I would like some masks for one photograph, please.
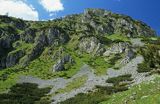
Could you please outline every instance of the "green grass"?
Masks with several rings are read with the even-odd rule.
[[[86,60],[89,62],[87,62],[93,69],[96,75],[105,75],[106,73],[108,68],[112,67],[112,65],[106,62],[103,57],[93,57],[95,58],[90,58],[90,60]]]
[[[8,79],[7,77],[7,80],[3,81],[4,80],[0,80],[0,93],[3,92],[7,91],[9,88],[16,84],[17,74],[15,74],[11,75]]]
[[[109,100],[107,99],[106,101],[99,103],[102,104],[124,104],[126,100],[127,102],[127,104],[159,104],[160,102],[160,78],[159,76],[153,81],[149,82],[145,82],[141,84],[137,85],[126,91],[117,93],[112,95]],[[130,97],[133,96],[135,100],[134,100]]]
[[[111,40],[117,42],[115,41],[120,41],[129,42],[131,40],[129,38],[123,35],[118,34],[115,34],[111,35],[108,36],[108,34],[106,37]]]
[[[80,87],[84,85],[87,79],[87,75],[86,77],[85,75],[74,79],[72,83],[71,81],[64,89],[60,89],[57,91],[55,92],[58,93],[62,93],[69,92]]]
[[[17,65],[16,66],[9,68],[8,68],[4,70],[0,71],[0,92],[2,92],[8,90],[11,86],[15,85],[18,79],[19,75],[23,75],[25,71],[24,69]]]
[[[35,60],[30,63],[29,66],[28,65],[25,69],[29,71],[25,74],[30,75],[42,78],[43,79],[49,79],[53,77],[53,76],[52,72],[53,74],[52,67],[54,62],[50,59],[46,58],[39,58]]]
[[[25,50],[27,53],[33,46],[33,44],[26,43],[22,41],[15,41],[17,42],[13,43],[13,48],[15,48],[15,50]],[[18,44],[18,45],[17,46],[17,44]]]

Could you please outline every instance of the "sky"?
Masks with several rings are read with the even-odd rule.
[[[31,20],[35,21],[42,20],[48,20],[57,18],[62,17],[67,15],[72,14],[82,13],[85,9],[86,8],[100,8],[112,11],[116,13],[124,14],[130,16],[135,19],[142,21],[146,23],[154,29],[159,35],[160,33],[160,0],[0,0],[0,15],[7,15],[15,17],[24,19],[25,20]]]

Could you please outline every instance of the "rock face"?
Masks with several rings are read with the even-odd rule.
[[[36,58],[43,52],[44,48],[47,44],[47,39],[45,35],[44,36],[44,32],[39,33],[41,34],[34,40],[36,41],[30,53],[28,55],[27,53],[27,58],[23,61],[25,62],[22,62],[25,67],[28,63]]]
[[[2,69],[6,67],[6,58],[7,56],[10,52],[11,51],[13,50],[12,43],[19,39],[19,35],[12,34],[8,35],[9,34],[2,33],[0,36],[1,36],[0,39],[0,69]]]
[[[133,59],[135,56],[135,51],[134,53],[133,48],[129,43],[125,42],[119,42],[119,43],[112,45],[110,48],[106,49],[107,50],[103,53],[104,54],[102,55],[107,57],[114,54],[120,54],[124,53],[124,57],[121,62],[121,64],[124,64],[122,65],[129,63],[131,59]]]
[[[67,70],[66,68],[65,70],[65,64],[68,64],[66,63],[73,65],[75,62],[71,56],[67,54],[68,55],[65,55],[60,59],[58,61],[53,67],[53,70],[54,72]]]
[[[2,69],[6,67],[6,59],[4,57],[0,59],[0,69]]]
[[[129,47],[129,43],[121,42],[118,43],[113,45],[109,48],[107,49],[106,50],[103,55],[104,56],[110,56],[112,54],[116,54],[125,52],[128,47]]]
[[[68,42],[69,40],[69,36],[67,34],[59,32],[61,31],[55,28],[49,28],[51,29],[47,30],[48,32],[47,37],[49,46],[50,45],[56,44],[56,42],[63,43],[61,44]]]
[[[92,28],[93,28],[100,33],[112,34],[115,33],[120,33],[129,37],[134,37],[135,35],[140,36],[143,34],[145,36],[154,36],[156,35],[155,31],[154,31],[148,26],[144,23],[140,21],[133,20],[131,17],[119,14],[116,14],[109,11],[106,11],[102,9],[86,9],[82,17],[82,22],[85,23],[89,23]],[[103,23],[101,22],[102,20],[103,22]],[[95,19],[96,17],[96,21]]]
[[[130,60],[134,58],[135,56],[135,55],[134,51],[130,48],[125,51],[125,55],[124,59],[121,60],[121,64],[124,65],[130,62]]]
[[[20,58],[21,58],[25,55],[24,51],[20,50],[15,52],[9,53],[9,54],[6,59],[6,67],[11,67],[17,64]]]
[[[92,53],[96,55],[102,55],[105,50],[103,47],[103,43],[102,45],[99,40],[97,38],[93,37],[88,37],[90,38],[84,38],[80,41],[79,48],[82,52]]]
[[[34,40],[36,36],[36,29],[29,29],[31,28],[25,30],[25,32],[19,37],[23,40],[21,41],[25,41],[27,43],[34,43]]]
[[[74,47],[76,47],[75,50],[80,51],[76,53],[85,52],[94,56],[108,56],[111,54],[122,53],[128,48],[128,43],[117,43],[119,44],[112,43],[111,44],[112,45],[115,44],[115,45],[110,48],[106,48],[111,45],[103,42],[102,43],[102,38],[106,38],[108,35],[117,34],[117,33],[128,37],[133,37],[146,36],[148,37],[156,35],[154,31],[148,26],[144,23],[133,19],[131,17],[119,14],[112,13],[112,12],[101,9],[85,9],[84,13],[66,16],[66,17],[53,20],[48,22],[46,21],[35,21],[37,22],[29,21],[24,21],[20,19],[12,18],[5,16],[0,16],[0,20],[2,25],[0,27],[0,69],[4,69],[8,67],[15,66],[13,65],[18,64],[18,60],[23,56],[22,64],[27,65],[32,61],[40,56],[46,48],[56,48],[64,45],[65,46],[69,44],[73,41]],[[57,64],[57,70],[61,70],[64,63],[66,63],[65,58],[61,58],[63,59]],[[25,51],[24,54],[18,51],[20,45],[23,51]],[[55,53],[54,49],[50,51],[52,57],[54,52]],[[15,52],[13,51],[19,52],[14,54],[8,54]],[[130,51],[128,54],[130,58]],[[73,48],[71,45],[69,48]],[[58,56],[58,58],[61,57],[63,56]],[[53,59],[58,59],[53,57]],[[16,47],[14,47],[15,45],[16,43]],[[126,55],[127,57],[127,52]]]

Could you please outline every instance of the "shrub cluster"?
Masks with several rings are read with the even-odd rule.
[[[34,103],[39,104],[43,103],[41,102],[46,102],[42,104],[47,104],[51,103],[49,101],[44,99],[45,100],[41,100],[41,98],[45,96],[48,92],[49,94],[50,88],[41,88],[43,89],[38,88],[38,85],[36,84],[25,83],[21,84],[17,84],[12,87],[11,88],[9,92],[7,93],[0,94],[0,104],[36,104]]]
[[[160,46],[158,45],[149,44],[149,46],[148,44],[145,48],[141,48],[140,50],[140,54],[144,57],[144,62],[138,65],[138,72],[148,72],[154,69],[156,69],[160,68],[160,52],[159,54],[160,50]]]

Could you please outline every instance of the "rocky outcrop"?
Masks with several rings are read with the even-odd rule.
[[[0,40],[0,69],[6,68],[6,58],[9,52],[13,50],[13,46],[12,48],[13,41],[14,42],[19,39],[19,35],[11,34],[9,35],[3,32],[1,35]]]
[[[32,49],[29,54],[26,55],[26,59],[25,59],[23,63],[22,61],[23,66],[29,65],[28,64],[28,63],[36,58],[40,55],[41,55],[42,51],[43,53],[44,48],[47,44],[47,39],[45,35],[44,36],[44,32],[41,32],[37,38],[34,40],[36,41]]]
[[[135,51],[134,53],[133,48],[129,43],[125,42],[119,42],[119,43],[112,45],[110,48],[106,49],[106,50],[103,54],[103,56],[109,57],[109,56],[117,54],[124,54],[124,58],[122,59],[120,63],[123,64],[123,65],[129,63],[127,62],[131,62],[129,61],[135,57]]]
[[[53,70],[54,72],[68,70],[66,69],[65,68],[65,64],[69,64],[73,65],[75,62],[72,57],[68,54],[66,55],[64,55],[61,59],[60,58],[54,66],[53,65]]]
[[[6,58],[4,57],[3,56],[0,60],[0,69],[2,69],[6,68]]]
[[[23,56],[22,53],[16,53],[15,57],[14,54],[8,54],[15,51],[14,49],[21,47],[27,49],[24,60],[22,60],[22,63],[28,63],[41,55],[46,47],[53,48],[53,50],[49,50],[50,56],[53,57],[53,60],[57,60],[64,55],[58,52],[56,54],[54,49],[62,45],[67,46],[72,44],[70,40],[73,40],[74,47],[68,47],[73,49],[79,52],[76,53],[81,53],[85,52],[94,56],[108,56],[112,54],[121,53],[126,53],[126,57],[129,55],[129,59],[131,59],[130,55],[125,50],[128,49],[128,43],[119,43],[117,44],[110,42],[106,39],[107,35],[117,34],[116,33],[130,37],[149,36],[155,36],[155,32],[148,26],[144,23],[139,21],[133,20],[131,17],[119,14],[114,13],[101,9],[86,9],[84,13],[67,16],[66,17],[47,22],[45,21],[35,21],[37,22],[29,21],[24,21],[20,19],[12,18],[5,16],[0,16],[0,19],[2,26],[0,26],[0,69],[12,66],[16,64],[17,60]],[[105,48],[110,46],[110,45],[114,45],[110,48]],[[26,46],[22,47],[24,42]],[[124,59],[127,60],[128,57]],[[62,63],[63,61],[58,62]],[[53,52],[55,55],[53,56]],[[124,61],[127,62],[129,61]],[[62,69],[64,68],[59,68]]]
[[[122,42],[118,42],[120,43],[114,44],[109,48],[107,48],[105,52],[104,51],[103,56],[110,56],[112,54],[117,54],[125,52],[128,47],[129,47],[129,43]]]
[[[93,37],[89,37],[87,38],[83,38],[79,43],[79,47],[80,51],[88,53],[91,53],[95,55],[102,55],[105,50],[103,47],[103,43],[102,45],[99,40],[97,38]]]
[[[25,54],[26,53],[22,50],[20,50],[13,52],[9,53],[6,59],[6,67],[11,67],[15,65],[19,62],[19,59],[23,57]]]
[[[99,33],[97,34],[108,34],[119,33],[125,35],[129,37],[134,37],[141,36],[143,33],[143,36],[154,36],[156,35],[155,31],[150,28],[152,27],[150,27],[144,23],[140,21],[134,20],[131,17],[120,14],[113,13],[109,11],[106,11],[102,9],[86,9],[82,17],[82,23],[86,23],[90,24],[91,27]]]
[[[135,56],[135,52],[130,48],[128,49],[126,49],[124,59],[122,59],[120,63],[123,65],[124,65],[130,62]]]
[[[19,35],[11,34],[9,35],[4,33],[0,39],[0,47],[6,49],[11,49],[12,47],[12,43],[20,38]]]
[[[58,43],[62,44],[68,42],[70,38],[69,37],[66,33],[64,33],[60,32],[60,30],[55,28],[51,28],[47,30],[47,37],[48,41],[47,39],[49,45],[54,45],[55,44],[56,45]]]
[[[20,38],[23,40],[21,41],[25,41],[27,43],[34,43],[34,38],[35,40],[37,30],[36,29],[28,28],[30,29],[26,29],[24,33],[20,35]]]

